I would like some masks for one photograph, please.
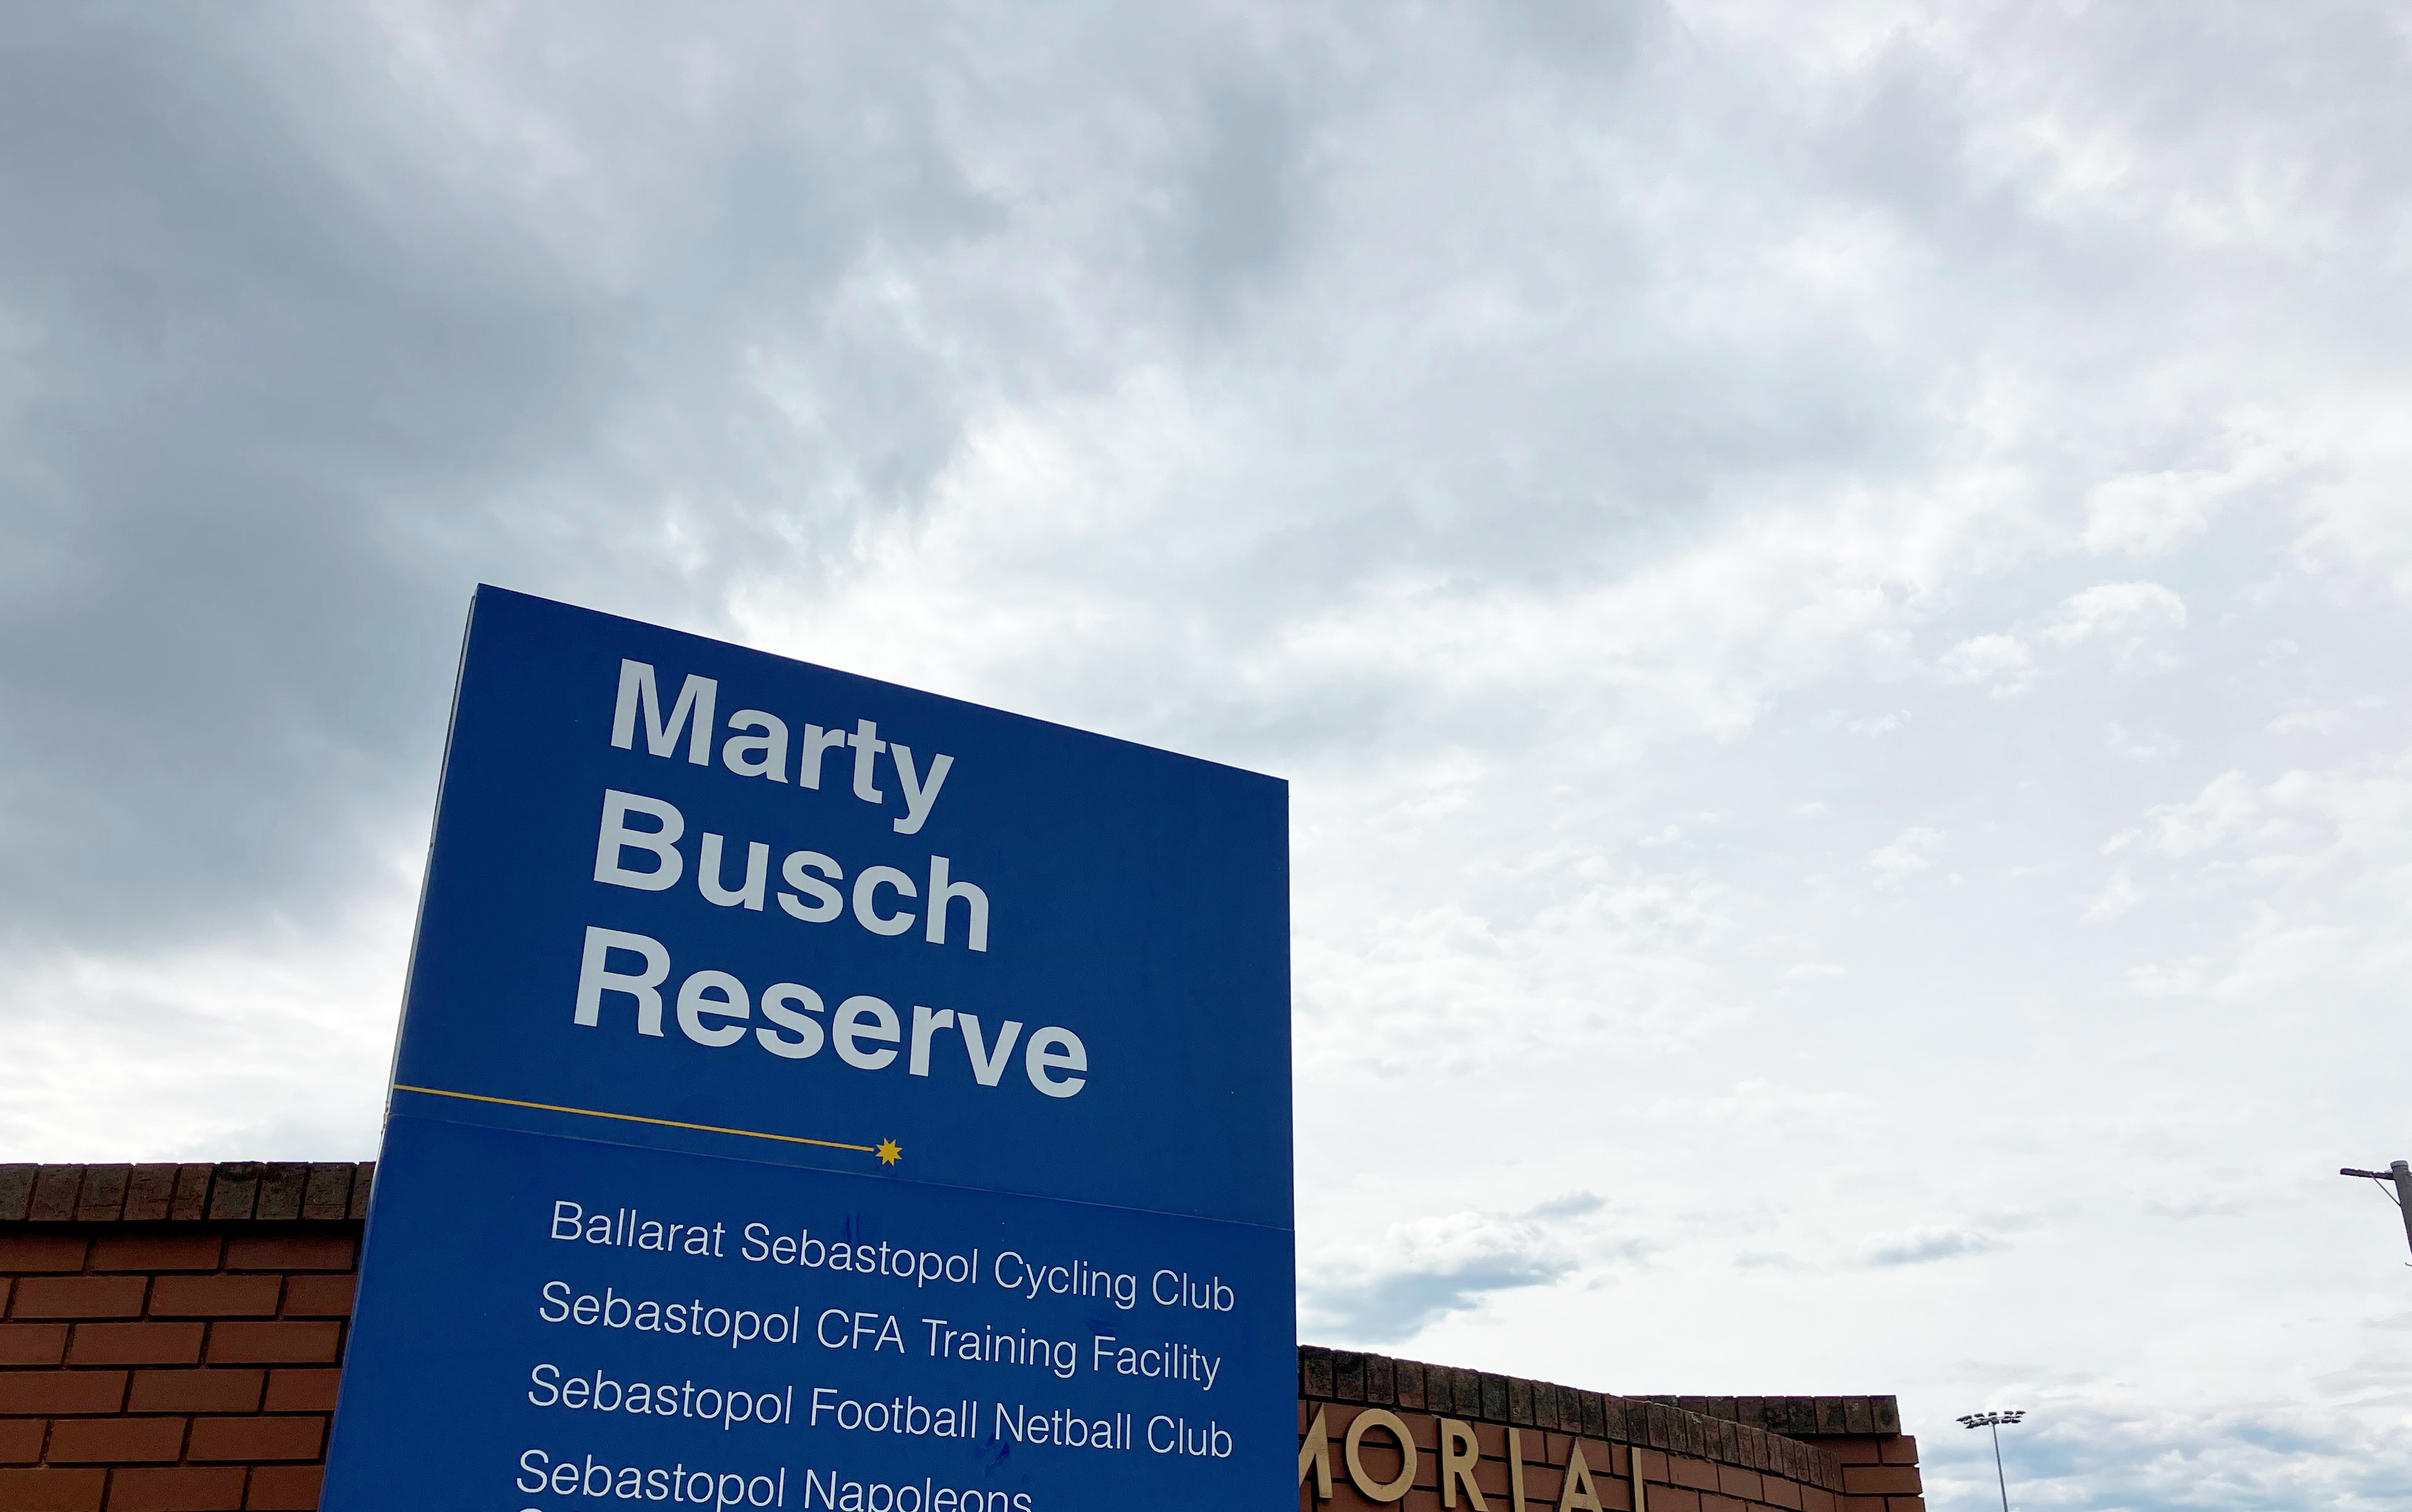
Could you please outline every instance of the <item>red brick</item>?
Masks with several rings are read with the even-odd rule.
[[[214,1325],[208,1350],[211,1363],[306,1363],[333,1362],[339,1358],[341,1325],[334,1322],[226,1322]]]
[[[1725,1495],[1746,1501],[1760,1500],[1761,1476],[1750,1471],[1721,1464],[1716,1467],[1720,1491]]]
[[[304,1466],[260,1466],[252,1472],[245,1507],[264,1512],[314,1512],[318,1505],[323,1467],[316,1465]]]
[[[317,1416],[203,1417],[194,1422],[187,1456],[191,1461],[250,1461],[316,1460],[321,1452],[327,1418]]]
[[[270,1378],[264,1410],[271,1412],[331,1412],[335,1406],[342,1372],[338,1369],[283,1369],[273,1372]]]
[[[0,1419],[0,1464],[31,1464],[40,1460],[47,1422],[40,1417]]]
[[[1647,1504],[1652,1512],[1700,1512],[1700,1496],[1696,1490],[1671,1485],[1652,1484],[1647,1494]]]
[[[169,1469],[119,1470],[114,1475],[107,1512],[229,1512],[242,1506],[244,1476],[241,1467],[209,1468],[182,1466]]]
[[[214,1270],[218,1265],[223,1242],[217,1235],[170,1234],[107,1234],[95,1240],[91,1268],[96,1271],[136,1270],[146,1271],[190,1270]]]
[[[123,1213],[124,1220],[128,1223],[164,1221],[170,1217],[177,1168],[174,1164],[148,1164],[132,1167]]]
[[[52,1463],[101,1463],[173,1461],[180,1457],[186,1424],[183,1417],[120,1417],[64,1420],[53,1423],[47,1458]]]
[[[1771,1475],[1762,1478],[1761,1499],[1770,1505],[1787,1509],[1800,1509],[1802,1504],[1799,1487]]]
[[[1882,1462],[1895,1465],[1918,1463],[1918,1446],[1915,1435],[1901,1435],[1882,1441]]]
[[[287,1316],[323,1317],[348,1317],[352,1314],[358,1276],[351,1274],[294,1275],[286,1282],[283,1314]]]
[[[169,1216],[172,1221],[198,1221],[205,1215],[206,1201],[214,1173],[214,1166],[205,1163],[181,1165],[178,1168]]]
[[[0,1373],[0,1415],[70,1415],[115,1413],[121,1409],[125,1399],[125,1373],[122,1371],[51,1371]]]
[[[78,1222],[117,1222],[122,1216],[131,1167],[125,1165],[99,1165],[87,1167],[76,1211]]]
[[[41,1222],[68,1221],[73,1218],[76,1200],[80,1195],[84,1167],[81,1166],[44,1165],[38,1168],[29,1216],[30,1220]]]
[[[258,1162],[221,1162],[214,1167],[206,1216],[213,1220],[248,1220],[252,1217],[256,1202],[261,1167]]]
[[[1925,1512],[1926,1504],[1922,1495],[1913,1496],[1890,1496],[1887,1498],[1887,1512]]]
[[[1721,1494],[1703,1492],[1700,1498],[1701,1512],[1747,1512],[1746,1504],[1740,1500]]]
[[[86,1323],[76,1326],[67,1358],[74,1364],[194,1364],[199,1360],[205,1325],[196,1322],[143,1322],[140,1323]]]
[[[350,1163],[313,1165],[310,1168],[302,1204],[302,1217],[313,1220],[342,1220],[347,1215],[349,1199],[356,1168]]]
[[[101,1470],[68,1470],[45,1468],[26,1470],[0,1470],[0,1508],[9,1512],[100,1512],[108,1473]]]
[[[46,1366],[59,1364],[64,1357],[67,1332],[66,1326],[55,1324],[37,1325],[0,1325],[0,1366]]]
[[[1712,1462],[1684,1457],[1681,1458],[1669,1457],[1669,1463],[1671,1480],[1678,1485],[1703,1490],[1713,1491],[1718,1489],[1716,1468]]]
[[[290,1221],[302,1218],[309,1168],[304,1163],[270,1163],[264,1167],[253,1217],[260,1221]]]
[[[1885,1498],[1881,1496],[1865,1496],[1845,1495],[1839,1502],[1840,1512],[1886,1512]]]
[[[302,1233],[234,1237],[228,1241],[226,1269],[236,1270],[348,1270],[354,1268],[354,1238],[348,1233]]]
[[[1882,1459],[1882,1446],[1873,1439],[1855,1438],[1833,1440],[1822,1446],[1845,1465],[1879,1463]]]
[[[266,1372],[254,1369],[228,1370],[147,1370],[135,1373],[126,1407],[130,1412],[205,1413],[247,1413],[259,1410]]]
[[[87,1242],[81,1237],[61,1234],[16,1233],[0,1235],[0,1270],[16,1274],[34,1272],[73,1272],[83,1269]]]
[[[1855,1496],[1895,1494],[1918,1494],[1922,1489],[1919,1473],[1913,1466],[1847,1465],[1844,1470],[1846,1493]]]
[[[276,1314],[283,1278],[272,1275],[160,1276],[154,1284],[150,1311],[152,1316],[272,1316]]]
[[[21,1319],[66,1319],[140,1316],[148,1278],[137,1275],[120,1276],[48,1276],[24,1278],[15,1290],[12,1316]]]
[[[16,1223],[25,1219],[38,1168],[36,1165],[22,1163],[0,1163],[0,1223]]]

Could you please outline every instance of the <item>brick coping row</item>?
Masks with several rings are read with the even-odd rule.
[[[220,1162],[171,1164],[0,1164],[0,1223],[87,1223],[357,1221],[365,1219],[375,1163]]]

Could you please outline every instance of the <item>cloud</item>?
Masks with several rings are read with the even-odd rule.
[[[1858,1255],[1860,1266],[1875,1269],[1923,1265],[1944,1260],[1990,1253],[2002,1247],[2001,1240],[1981,1231],[1928,1226],[1917,1226],[1896,1233],[1869,1235],[1859,1246]]]
[[[2114,873],[2110,882],[2087,904],[2082,917],[2088,922],[2106,922],[2117,919],[2131,911],[2142,899],[2143,895],[2125,869]]]
[[[2330,710],[2291,711],[2270,720],[2265,727],[2272,734],[2283,735],[2304,734],[2324,735],[2332,734],[2348,727],[2351,719],[2341,711]]]
[[[1996,634],[1975,637],[1956,644],[1940,658],[1936,668],[1946,682],[1954,683],[1987,683],[1997,697],[2022,692],[2034,682],[2034,663],[2026,648],[2014,637]]]
[[[2066,648],[2096,640],[2113,646],[2121,667],[2164,668],[2172,664],[2167,652],[2157,650],[2158,638],[2186,625],[2186,609],[2178,595],[2161,584],[2145,582],[2099,584],[2070,596],[2039,633],[2043,639]]]
[[[1909,874],[1930,869],[1946,842],[1946,836],[1940,831],[1926,827],[1914,827],[1903,831],[1889,844],[1869,853],[1865,860],[1869,868],[1885,880],[1897,880]]]
[[[2138,555],[2157,555],[2204,532],[2212,519],[2237,496],[2269,481],[2281,471],[2281,461],[2272,451],[2246,443],[2228,466],[2172,469],[2129,473],[2096,485],[2085,496],[2084,547],[2096,554],[2118,551]]]
[[[2044,646],[2068,649],[2096,640],[2113,647],[2117,665],[2124,668],[2163,669],[2175,664],[2162,644],[2167,634],[2184,627],[2187,613],[2179,595],[2158,583],[2134,582],[2099,584],[2066,598],[2031,635]],[[1936,671],[1948,684],[1984,683],[1997,698],[2024,693],[2035,684],[2039,670],[2028,640],[2016,634],[1993,632],[1955,642],[1936,662]]]
[[[1372,1345],[1409,1339],[1448,1315],[1476,1309],[1490,1294],[1552,1284],[1581,1265],[1635,1253],[1630,1241],[1601,1243],[1592,1222],[1605,1208],[1600,1198],[1585,1192],[1554,1198],[1515,1214],[1464,1211],[1392,1224],[1377,1242],[1349,1262],[1327,1256],[1301,1298],[1314,1326],[1339,1339]]]
[[[2147,825],[2154,843],[2164,853],[2176,857],[2188,857],[2207,851],[2246,832],[2262,813],[2259,798],[2243,772],[2231,771],[2215,777],[2193,798],[2183,802],[2155,806],[2147,815]]]
[[[2138,760],[2154,760],[2171,754],[2176,748],[2176,742],[2166,737],[2149,737],[2140,735],[2114,720],[2106,728],[2106,741],[2110,749],[2125,756]]]
[[[2210,957],[2199,956],[2179,962],[2148,963],[2128,968],[2123,975],[2123,985],[2137,995],[2149,998],[2191,996],[2201,991],[2207,984],[2212,961]]]

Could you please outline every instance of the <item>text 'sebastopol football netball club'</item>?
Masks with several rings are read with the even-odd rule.
[[[632,1504],[859,1512],[1022,1512],[1273,1505],[1289,1496],[1296,1452],[1286,785],[1263,776],[507,591],[477,592],[461,671],[324,1503],[335,1511],[486,1507],[594,1512]]]

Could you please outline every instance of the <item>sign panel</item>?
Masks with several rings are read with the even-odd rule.
[[[323,1505],[331,1508],[592,1508],[628,1502],[867,1512],[1030,1512],[1256,1505],[1287,1498],[1296,1445],[1285,785],[1270,778],[485,586],[471,611]]]

